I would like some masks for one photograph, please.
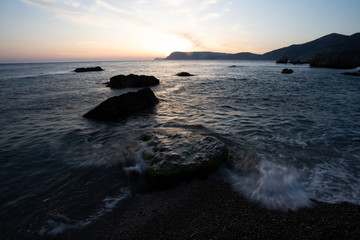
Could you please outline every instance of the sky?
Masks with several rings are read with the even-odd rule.
[[[34,62],[67,61],[117,60],[134,59],[152,59],[156,57],[165,57],[174,51],[208,51],[232,53],[247,52],[262,54],[269,51],[294,44],[304,43],[331,33],[350,35],[360,31],[360,0],[303,0],[299,1],[275,0],[117,0],[0,0],[0,62]]]

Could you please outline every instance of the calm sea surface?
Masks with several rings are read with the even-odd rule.
[[[309,198],[332,203],[349,202],[360,205],[360,78],[340,75],[343,70],[309,68],[308,65],[291,66],[295,73],[288,75],[279,74],[284,66],[267,61],[130,61],[123,62],[55,63],[27,64],[0,64],[0,232],[13,233],[28,232],[45,236],[83,227],[109,212],[121,201],[132,196],[134,189],[131,177],[134,171],[142,175],[137,152],[132,151],[132,143],[145,131],[170,128],[211,134],[223,140],[233,149],[254,149],[259,159],[255,170],[237,174],[223,166],[220,171],[225,180],[232,184],[234,190],[270,208],[293,209],[310,205]],[[161,101],[153,110],[139,113],[120,122],[105,123],[82,118],[83,114],[107,98],[138,89],[111,89],[102,84],[114,75],[131,73],[156,76],[160,81],[160,85],[151,88]],[[100,66],[106,70],[102,72],[78,73],[72,72],[76,67]],[[196,75],[192,77],[176,77],[176,72],[186,71]]]

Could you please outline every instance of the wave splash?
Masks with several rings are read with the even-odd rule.
[[[224,169],[225,174],[225,178],[232,186],[234,190],[243,194],[250,199],[260,203],[261,204],[270,209],[285,210],[294,210],[305,207],[311,207],[311,202],[299,181],[297,172],[294,170],[266,160],[261,160],[257,166],[255,171],[250,172],[243,175],[240,175],[228,169]]]

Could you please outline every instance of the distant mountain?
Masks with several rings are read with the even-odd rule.
[[[233,54],[213,52],[174,52],[164,59],[166,60],[277,60],[283,56],[287,56],[289,60],[295,60],[308,61],[318,53],[331,52],[351,52],[360,50],[360,33],[356,33],[350,36],[333,33],[317,39],[303,44],[297,44],[275,50],[269,52],[261,55],[259,54],[247,53],[239,53]]]
[[[345,52],[357,50],[360,50],[360,33],[352,34],[354,35],[349,36],[333,33],[312,41],[302,44],[290,45],[292,46],[282,48],[263,54],[263,59],[273,60],[274,59],[278,59],[283,56],[287,56],[291,60],[297,60],[308,61],[314,56],[319,53],[330,52]]]
[[[262,55],[250,53],[242,53],[230,54],[226,53],[210,52],[174,52],[164,59],[169,60],[255,60],[259,59]]]

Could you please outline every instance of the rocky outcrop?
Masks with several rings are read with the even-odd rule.
[[[214,137],[197,134],[185,131],[168,131],[144,134],[140,138],[140,143],[142,146],[142,156],[145,162],[144,167],[145,171],[152,180],[159,184],[160,184],[164,181],[175,181],[204,176],[216,169],[227,159],[228,150],[224,143]]]
[[[300,44],[295,44],[268,52],[263,54],[242,53],[228,54],[230,53],[208,52],[172,52],[169,56],[164,59],[169,60],[275,60],[279,59],[283,56],[287,56],[288,59],[299,60],[307,63],[313,56],[319,53],[332,51],[343,52],[352,52],[360,50],[360,33],[356,33],[350,36],[333,33],[311,41]]]
[[[359,78],[360,74],[360,70],[356,72],[347,72],[341,73],[344,75],[354,76],[358,76]]]
[[[310,67],[335,68],[342,69],[349,69],[356,68],[360,63],[360,51],[358,52],[328,52],[317,54],[310,60]]]
[[[286,56],[282,56],[281,58],[276,61],[276,63],[280,64],[284,64],[288,63],[288,57]]]
[[[284,69],[283,69],[281,73],[284,74],[289,74],[293,73],[293,70],[291,69],[286,68]]]
[[[95,67],[89,67],[81,68],[77,68],[73,71],[78,72],[86,72],[97,71],[101,71],[105,70],[98,66]]]
[[[195,76],[187,72],[180,72],[175,75],[180,76]]]
[[[134,113],[143,109],[151,107],[157,104],[159,101],[155,95],[150,88],[145,88],[135,92],[131,92],[123,94],[118,96],[112,97],[106,100],[85,114],[84,113],[83,117],[92,119],[105,120],[116,120],[129,114]]]
[[[159,84],[159,80],[153,76],[139,75],[131,74],[129,75],[120,75],[114,76],[110,78],[110,82],[106,83],[106,85],[112,88],[134,88],[150,86],[158,85]]]

